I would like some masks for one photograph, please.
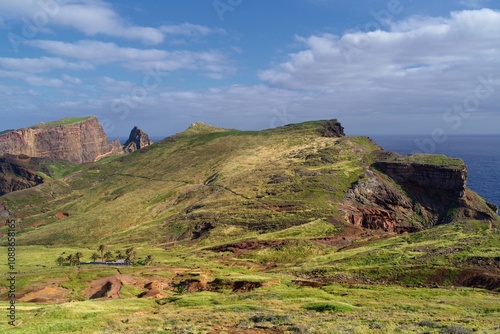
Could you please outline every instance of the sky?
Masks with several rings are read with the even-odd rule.
[[[44,0],[2,0],[0,7],[0,129],[15,129],[67,117],[97,115],[110,138],[126,137],[134,125],[138,126],[153,137],[165,137],[185,129],[192,123],[199,121],[218,126],[246,130],[257,130],[310,120],[338,118],[349,134],[417,134],[434,142],[453,134],[500,134],[500,0],[358,0],[184,0],[180,1]]]

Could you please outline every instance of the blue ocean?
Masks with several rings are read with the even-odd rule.
[[[441,143],[431,142],[430,137],[410,135],[372,135],[371,137],[375,142],[386,150],[396,152],[400,154],[421,153],[429,153],[444,154],[451,157],[461,158],[466,164],[468,168],[468,187],[476,192],[487,200],[496,204],[500,204],[500,135],[475,135],[449,136]]]

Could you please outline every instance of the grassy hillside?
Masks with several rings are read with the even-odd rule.
[[[377,159],[379,147],[367,137],[323,137],[320,130],[324,123],[316,121],[261,131],[224,130],[196,122],[184,132],[126,156],[106,158],[96,163],[80,166],[62,166],[58,176],[39,186],[0,197],[0,211],[5,205],[18,223],[17,280],[19,325],[12,332],[27,333],[110,333],[473,333],[494,333],[499,331],[500,237],[495,220],[456,216],[450,223],[419,232],[399,234],[361,228],[348,223],[343,208],[346,193],[368,179],[366,171]],[[131,267],[61,266],[56,264],[57,257],[80,252],[87,262],[100,244],[113,251],[134,247],[140,261]],[[414,162],[453,169],[463,168],[461,161],[440,156],[392,157],[404,163]],[[491,211],[478,196],[468,191],[464,200]],[[382,179],[386,187],[404,192],[397,184],[374,170],[370,173]],[[0,284],[0,297],[7,298],[7,283],[4,279]],[[139,264],[148,254],[154,258],[152,265]],[[102,297],[92,299],[98,289],[106,292]],[[0,322],[0,332],[13,329]],[[111,287],[118,287],[119,293],[111,295]],[[7,271],[5,261],[0,263],[0,270]]]
[[[210,222],[214,229],[211,233],[225,240],[246,234],[268,232],[305,224],[318,219],[332,222],[344,219],[334,204],[339,202],[345,189],[363,175],[363,169],[370,160],[369,153],[378,147],[368,139],[363,137],[327,138],[318,135],[315,123],[307,123],[293,128],[281,128],[259,132],[248,132],[233,130],[198,133],[191,135],[192,129],[171,139],[153,145],[146,150],[120,158],[112,158],[90,165],[60,181],[52,182],[33,189],[10,194],[2,199],[19,219],[20,229],[18,239],[20,244],[86,244],[100,240],[107,243],[142,242],[166,243],[189,238],[201,223]],[[53,216],[60,211],[68,213],[69,218],[57,221]],[[37,229],[30,228],[38,222]]]
[[[45,129],[57,126],[64,125],[69,125],[81,122],[86,120],[92,116],[87,116],[89,117],[74,117],[64,118],[57,121],[40,123],[32,127],[34,129]]]

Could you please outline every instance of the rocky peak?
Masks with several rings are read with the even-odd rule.
[[[132,130],[127,141],[124,146],[124,151],[128,153],[130,153],[139,150],[152,144],[154,144],[153,143],[148,135],[143,131],[136,126],[132,129]]]

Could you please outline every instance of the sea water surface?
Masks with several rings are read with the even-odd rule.
[[[429,144],[430,137],[414,135],[373,135],[369,137],[386,150],[396,152],[400,154],[423,153],[428,153],[443,154],[451,157],[460,158],[466,163],[468,170],[468,177],[467,186],[489,201],[500,205],[500,135],[460,135],[448,136],[444,142],[440,143]],[[426,139],[428,139],[426,147],[422,147],[425,151],[416,143],[421,142]],[[433,152],[428,151],[433,148]]]

